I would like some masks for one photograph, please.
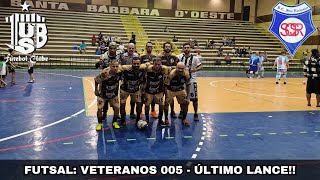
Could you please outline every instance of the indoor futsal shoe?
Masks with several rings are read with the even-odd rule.
[[[102,129],[102,123],[98,123],[96,127],[97,132],[98,131],[101,131]]]
[[[194,114],[194,121],[199,121],[199,119],[198,114]]]
[[[174,113],[176,112],[171,112],[170,116],[172,117],[170,118],[177,118],[176,114]]]
[[[113,124],[113,128],[118,129],[121,127],[119,126],[118,122],[113,122],[112,126]]]
[[[155,119],[159,118],[157,116],[157,115],[156,111],[152,111],[151,114],[151,116]]]

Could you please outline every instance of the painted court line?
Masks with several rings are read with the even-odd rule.
[[[44,126],[27,131],[10,136],[3,138],[0,139],[0,142],[6,141],[11,139],[15,138],[32,133],[36,131],[44,129],[52,126],[63,122],[72,118],[86,111],[83,109],[69,116],[54,122]],[[49,74],[65,76],[70,77],[78,78],[82,79],[82,77],[69,75],[62,74],[48,73],[41,73],[43,74]],[[89,106],[90,107],[96,104],[97,99],[95,98],[91,103]],[[94,87],[93,83],[89,80],[85,78],[85,80],[89,81],[93,89],[94,89]],[[38,72],[40,73],[42,72]]]

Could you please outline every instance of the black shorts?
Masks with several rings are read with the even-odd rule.
[[[10,67],[7,69],[9,69],[9,73],[11,73],[15,72],[15,69]]]
[[[319,93],[320,95],[320,78],[316,78],[312,79],[310,76],[307,81],[307,85],[306,90],[307,94],[311,94],[314,93],[318,95]]]
[[[33,73],[33,68],[32,66],[29,70],[28,68],[28,73],[31,74]]]

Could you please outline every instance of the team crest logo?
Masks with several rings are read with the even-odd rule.
[[[316,30],[312,20],[312,8],[305,2],[302,3],[295,6],[288,6],[282,3],[283,2],[278,2],[273,8],[273,17],[272,22],[269,28],[269,32],[270,32],[280,40],[284,45],[292,57],[296,52],[297,50],[308,37],[312,35]]]
[[[11,44],[5,44],[10,48],[14,49],[22,54],[26,54],[33,53],[37,49],[44,47],[48,40],[47,33],[46,19],[35,13],[29,14],[23,14],[15,13],[10,16],[5,18],[6,22],[11,24]],[[22,11],[28,11],[29,6],[25,1],[22,7]]]

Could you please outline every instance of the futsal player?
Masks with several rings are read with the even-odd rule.
[[[276,58],[274,62],[274,64],[272,68],[274,70],[276,66],[277,70],[276,79],[276,84],[279,84],[279,82],[278,82],[280,79],[282,75],[282,77],[285,85],[286,83],[287,85],[286,81],[287,71],[289,68],[289,58],[287,57],[285,52],[281,52],[281,55]]]
[[[163,52],[158,55],[161,59],[162,61],[162,65],[164,65],[169,67],[171,66],[175,67],[177,65],[178,61],[178,57],[173,53],[172,52],[172,44],[169,42],[165,42],[163,45]],[[174,110],[174,101],[172,101],[170,105],[171,107],[171,113],[170,113],[172,118],[177,118],[177,117]]]
[[[119,114],[119,99],[118,95],[119,87],[119,82],[121,78],[121,73],[118,68],[119,68],[119,63],[117,60],[113,60],[110,64],[110,68],[107,68],[102,71],[96,78],[95,76],[95,95],[97,96],[98,106],[97,115],[98,123],[96,129],[99,132],[102,128],[103,112],[102,112],[105,102],[109,103],[112,108],[113,106],[114,114],[112,124],[115,129],[121,128],[120,127],[117,121],[117,118]]]
[[[145,53],[142,55],[140,57],[141,64],[149,63],[152,64],[154,59],[156,58],[156,55],[152,53],[153,47],[153,46],[152,42],[147,42],[145,48]],[[157,118],[157,114],[155,110],[155,104],[152,100],[151,105],[151,113],[152,117],[156,119]],[[142,99],[142,104],[146,103],[145,102],[145,85],[142,85],[141,91]],[[145,80],[144,81],[145,83]]]
[[[153,102],[159,105],[159,116],[158,125],[165,126],[165,124],[162,119],[163,115],[164,103],[163,104],[164,88],[164,81],[165,77],[169,74],[170,68],[161,64],[161,59],[155,58],[157,59],[154,59],[153,65],[148,66],[146,70],[146,90],[145,88],[146,95],[145,108],[146,116],[146,120],[148,124],[149,122],[149,112],[150,104]]]
[[[201,70],[203,67],[200,60],[197,55],[192,55],[190,52],[191,47],[189,43],[186,43],[183,45],[183,49],[184,53],[179,55],[178,57],[180,62],[183,62],[186,67],[187,71],[188,70],[191,77],[190,82],[191,83],[190,88],[190,101],[194,102],[193,103],[194,113],[194,119],[195,121],[199,121],[198,113],[198,89],[196,76],[197,76],[196,72]],[[179,117],[180,118],[182,118],[182,112],[181,110]]]
[[[190,126],[190,123],[186,119],[190,97],[190,76],[183,62],[179,62],[176,67],[176,69],[173,69],[169,74],[165,81],[165,105],[164,109],[165,115],[165,123],[168,127],[169,125],[168,115],[169,105],[173,102],[173,98],[176,97],[178,102],[180,105],[182,109],[182,113],[183,115],[182,120],[182,124],[185,126]]]

